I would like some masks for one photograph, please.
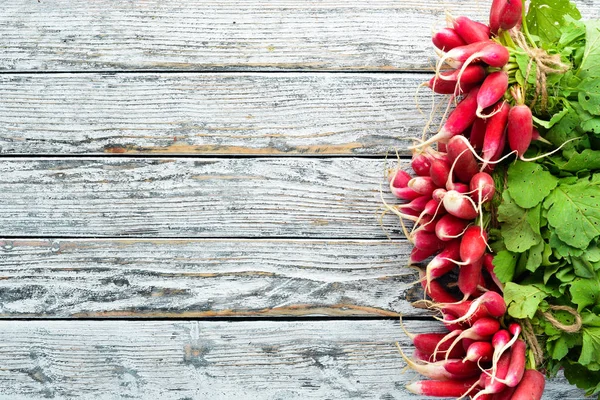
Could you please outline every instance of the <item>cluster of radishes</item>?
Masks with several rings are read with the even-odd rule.
[[[464,95],[439,132],[431,138],[417,146],[426,146],[435,142],[444,142],[455,135],[466,134],[472,146],[485,166],[500,159],[504,154],[506,141],[511,152],[521,158],[533,140],[540,139],[539,134],[534,128],[531,109],[525,104],[522,90],[513,87],[510,92],[514,98],[516,104],[512,107],[503,99],[509,88],[509,76],[505,68],[510,58],[509,51],[502,45],[492,40],[501,30],[509,30],[517,26],[521,20],[523,5],[521,0],[494,0],[491,9],[489,26],[461,16],[451,21],[452,27],[443,28],[434,34],[432,40],[434,44],[441,52],[435,75],[426,85],[435,92],[441,94]]]
[[[440,131],[432,138],[413,147],[412,173],[397,169],[389,175],[391,193],[405,202],[391,208],[399,217],[407,237],[414,245],[410,258],[411,265],[429,260],[420,281],[431,301],[426,301],[427,307],[441,311],[441,320],[450,332],[411,335],[415,350],[412,358],[404,357],[411,368],[430,379],[411,383],[406,388],[417,394],[440,397],[459,397],[470,396],[474,399],[540,399],[544,388],[544,375],[535,370],[526,370],[527,346],[520,338],[521,326],[515,322],[503,327],[499,320],[507,311],[502,294],[503,286],[494,273],[491,254],[488,250],[487,235],[483,218],[483,208],[495,195],[495,183],[490,173],[494,165],[503,155],[507,139],[511,151],[521,157],[531,142],[533,133],[532,115],[519,93],[512,93],[518,105],[511,107],[502,99],[508,89],[508,75],[502,69],[509,59],[508,49],[490,39],[501,30],[513,29],[520,20],[523,7],[521,0],[493,0],[489,26],[461,17],[454,19],[451,26],[434,34],[433,42],[443,53],[435,76],[427,85],[437,93],[450,94],[457,98],[464,93],[464,97],[448,117]],[[456,297],[438,278],[456,270],[458,274],[456,285],[463,298]],[[448,64],[453,70],[441,71],[442,64]],[[410,232],[405,224],[406,220],[413,222]],[[434,143],[438,144],[437,150],[430,146]]]

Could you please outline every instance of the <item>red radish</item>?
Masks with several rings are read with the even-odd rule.
[[[448,141],[447,146],[448,157],[450,162],[454,165],[454,173],[459,181],[465,183],[469,183],[471,179],[479,170],[479,166],[476,159],[464,140],[461,137],[455,136]]]
[[[443,203],[444,207],[448,213],[460,218],[468,220],[472,220],[478,216],[478,211],[476,206],[469,196],[461,193],[455,190],[449,190],[446,194],[443,199]]]
[[[530,369],[525,371],[522,379],[512,396],[510,400],[540,400],[544,391],[545,383],[545,378],[543,374],[536,370]]]
[[[489,40],[490,34],[490,28],[487,26],[478,22],[474,21],[467,17],[463,16],[460,16],[453,20],[453,26],[457,34],[467,43],[474,43]]]
[[[439,60],[436,75],[439,75],[439,69],[444,62],[453,68],[458,68],[462,66],[472,55],[478,53],[482,49],[493,42],[489,41],[483,41],[456,47],[446,52],[443,57]]]
[[[509,387],[516,387],[521,380],[525,371],[526,357],[526,351],[527,347],[524,341],[518,339],[511,348],[510,357],[510,363],[505,379],[502,381]]]
[[[422,333],[424,334],[409,335],[412,341],[415,348],[423,353],[428,355],[428,358],[433,353],[438,342],[443,339],[447,335],[444,333]],[[451,358],[462,358],[465,354],[465,350],[459,347],[455,350],[448,356]],[[448,349],[449,343],[445,342],[448,344],[446,346],[442,345],[438,351],[444,352]]]
[[[426,276],[424,274],[421,278],[421,283],[427,294],[434,302],[438,303],[449,304],[457,302],[456,298],[448,292],[446,290],[443,285],[433,279],[427,287],[425,279],[422,279]]]
[[[479,374],[477,364],[473,363],[468,364],[462,363],[462,359],[450,359],[429,363],[419,363],[407,357],[398,344],[398,348],[400,353],[409,367],[422,375],[431,379],[444,381],[447,380],[453,380],[469,378]]]
[[[478,109],[476,113],[479,118],[487,118],[488,116],[482,114],[482,111],[486,108],[490,107],[503,98],[505,93],[508,88],[508,82],[509,78],[507,73],[503,71],[499,71],[491,73],[487,76],[481,85],[477,98]]]
[[[503,329],[498,331],[493,337],[491,342],[494,349],[492,360],[492,364],[491,377],[496,378],[497,369],[496,369],[498,361],[503,354],[504,354],[506,345],[510,342],[510,333],[506,330]]]
[[[454,190],[462,194],[467,194],[469,191],[469,186],[466,184],[459,182],[454,182],[453,185],[453,190]]]
[[[508,62],[510,55],[507,49],[501,45],[493,42],[489,43],[476,52],[472,53],[470,57],[462,63],[461,70],[459,74],[458,79],[460,82],[462,74],[468,65],[478,60],[492,67],[501,68]]]
[[[483,147],[483,143],[485,135],[486,129],[486,119],[476,118],[471,127],[469,138],[469,141],[475,150],[480,151]]]
[[[425,231],[418,230],[413,235],[414,245],[415,247],[423,250],[434,249],[438,250],[442,248],[444,243],[438,239],[434,233],[430,233]]]
[[[500,19],[503,7],[507,0],[493,0],[490,11],[490,15],[489,24],[491,33],[497,35],[500,27]]]
[[[470,65],[465,68],[460,81],[460,85],[479,83],[483,81],[486,75],[486,71],[484,67],[480,65]],[[461,70],[451,70],[447,71],[443,71],[438,74],[437,78],[441,80],[451,81],[457,84],[458,82],[458,76]]]
[[[411,162],[411,166],[415,173],[420,176],[428,176],[431,163],[432,159],[431,157],[423,153],[414,153]]]
[[[506,387],[505,389],[498,393],[494,394],[492,400],[511,400],[513,394],[516,388]]]
[[[495,379],[491,377],[484,371],[481,376],[480,384],[483,382],[484,390],[477,393],[472,399],[474,400],[481,399],[484,395],[489,394],[493,394],[502,392],[506,387],[499,379]],[[505,353],[500,359],[497,364],[497,378],[503,379],[507,372],[509,366],[510,360],[510,355]]]
[[[402,200],[412,201],[413,200],[417,198],[422,196],[423,195],[419,193],[408,187],[404,187],[400,188],[396,187],[390,187],[391,193],[398,198]]]
[[[494,271],[493,259],[493,255],[489,253],[488,253],[484,255],[483,260],[483,265],[486,270],[487,270],[495,284],[502,290],[503,290],[504,286],[500,281],[496,275]]]
[[[429,81],[423,84],[435,93],[440,94],[452,94],[458,95],[468,91],[472,89],[477,84],[473,83],[464,83],[459,86],[456,81],[444,80],[440,79],[434,76]]]
[[[441,188],[445,186],[449,176],[451,166],[447,161],[441,160],[434,160],[431,164],[430,172],[430,176],[435,185]]]
[[[507,135],[510,149],[516,152],[517,157],[522,157],[525,152],[528,148],[532,140],[533,122],[531,109],[527,106],[523,104],[512,107],[508,115],[507,130]]]
[[[437,142],[437,150],[440,152],[446,152],[446,147],[445,143]]]
[[[462,46],[466,44],[465,42],[458,34],[454,29],[450,28],[443,28],[436,32],[432,36],[432,41],[435,46],[439,49],[444,51],[448,51],[456,47]]]
[[[395,169],[388,175],[388,179],[391,187],[402,188],[407,187],[408,181],[412,178],[409,173],[401,169]]]
[[[464,264],[471,264],[481,259],[486,251],[487,243],[487,232],[479,227],[477,226],[469,226],[466,230],[462,237],[460,247],[460,255],[461,259]]]
[[[421,361],[427,362],[431,361],[430,358],[431,358],[429,354],[423,352],[417,349],[415,349],[412,354],[412,358],[416,360]]]
[[[466,220],[458,218],[450,214],[446,214],[440,218],[436,225],[435,229],[435,233],[438,238],[443,241],[448,241],[459,237],[466,229],[470,222]]]
[[[493,178],[488,173],[484,172],[479,172],[471,178],[470,184],[471,198],[478,204],[482,204],[491,201],[495,193],[495,186]]]
[[[521,331],[521,327],[519,324],[515,323],[511,323],[508,330],[513,336],[499,351],[500,354],[504,353],[507,350],[518,340],[518,336],[520,335]]]
[[[421,212],[424,210],[427,203],[431,198],[430,196],[421,196],[417,198],[408,203],[397,205],[397,208],[401,210],[405,210],[409,209],[417,212]]]
[[[522,0],[505,0],[500,3],[502,3],[502,7],[499,20],[499,27],[504,30],[508,30],[518,25],[521,20],[522,16],[523,6]]]
[[[460,241],[457,239],[447,242],[446,247],[436,256],[432,260],[426,267],[426,276],[427,286],[428,288],[432,280],[444,275],[452,270],[456,265],[450,260],[454,260],[459,257]]]
[[[444,188],[436,188],[432,194],[432,199],[440,203],[442,202],[443,198],[447,192]]]
[[[448,381],[422,380],[414,382],[406,386],[407,390],[415,394],[436,397],[462,397],[475,392],[472,387],[479,379],[472,379],[470,380]]]
[[[435,231],[435,227],[441,216],[445,214],[445,210],[441,206],[438,211],[438,215],[434,216],[430,215],[425,215],[420,218],[420,223],[417,229],[421,230],[434,233]]]
[[[481,259],[471,263],[467,264],[460,267],[458,279],[458,287],[465,297],[465,299],[473,295],[477,292],[478,286],[480,282],[482,265],[482,261]]]
[[[485,161],[483,167],[487,166],[488,162],[493,160],[493,159],[498,152],[502,152],[504,147],[503,140],[505,136],[506,127],[510,110],[508,103],[503,102],[494,107],[492,112],[493,116],[488,119],[482,150],[482,157]]]
[[[468,347],[466,355],[463,359],[467,361],[478,362],[492,361],[493,347],[489,341],[475,341]]]
[[[472,301],[467,312],[463,313],[460,317],[452,320],[452,323],[458,323],[469,320],[480,313],[484,310],[492,317],[498,318],[504,315],[506,311],[506,305],[502,296],[494,291],[488,291],[478,298]]]
[[[475,115],[477,107],[476,99],[479,88],[475,88],[470,90],[468,94],[456,107],[450,114],[448,118],[439,132],[428,140],[417,145],[417,147],[423,147],[435,142],[447,142],[450,138],[463,132],[472,124],[476,117]]]
[[[424,196],[430,196],[437,187],[433,182],[431,177],[427,176],[419,176],[411,179],[408,183],[408,187],[418,193]]]
[[[461,331],[458,330],[448,333],[445,338],[438,343],[438,347],[447,340],[454,338],[454,340],[447,351],[449,352],[463,339],[467,338],[479,341],[487,340],[499,330],[500,326],[499,320],[484,317],[475,321],[471,327]],[[437,347],[433,354],[437,354]]]
[[[426,249],[420,249],[416,247],[413,247],[412,251],[411,249],[411,254],[409,258],[408,265],[413,265],[424,261],[435,254],[438,250],[439,249],[432,249],[434,248]]]

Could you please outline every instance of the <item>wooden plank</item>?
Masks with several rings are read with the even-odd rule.
[[[416,378],[414,373],[401,373],[404,364],[394,344],[397,340],[410,354],[410,346],[396,321],[376,321],[236,322],[160,321],[118,321],[12,321],[0,322],[0,398],[26,400],[50,397],[57,399],[78,398],[95,399],[133,398],[184,399],[304,399],[426,399],[409,394],[403,386]],[[544,399],[584,398],[581,391],[568,385],[563,378],[548,383]],[[431,322],[407,322],[408,330],[422,332],[438,329],[438,324]]]
[[[413,284],[417,278],[415,272],[405,267],[411,247],[404,241],[234,240],[98,240],[5,240],[0,240],[0,317],[162,317],[302,316],[313,315],[376,316],[423,315],[422,310],[414,309],[406,299],[417,300],[419,295]]]
[[[0,152],[6,154],[223,154],[279,155],[384,154],[394,148],[405,148],[408,144],[407,137],[420,135],[426,118],[416,111],[415,90],[429,75],[417,74],[346,74],[292,73],[192,74],[138,73],[132,74],[59,74],[50,77],[44,75],[0,75]],[[423,89],[420,104],[425,111],[431,106],[432,96]]]
[[[224,0],[216,2],[188,2],[170,1],[116,2],[109,0],[65,0],[43,1],[16,0],[4,3],[0,19],[0,69],[5,71],[150,70],[371,70],[429,69],[434,55],[430,41],[432,26],[443,26],[446,8],[456,15],[465,14],[485,22],[490,1],[472,0],[381,0],[374,2],[335,0],[312,0],[299,2],[287,0]],[[596,0],[575,1],[587,18],[598,18],[600,1]]]
[[[387,164],[381,159],[328,158],[174,159],[139,159],[119,158],[107,159],[16,158],[1,160],[0,165],[0,223],[4,237],[115,237],[120,236],[177,238],[238,237],[278,237],[383,239],[389,234],[399,239],[397,218],[387,214],[381,221],[382,204],[380,186],[387,202],[394,202],[393,196],[386,191],[384,173]]]

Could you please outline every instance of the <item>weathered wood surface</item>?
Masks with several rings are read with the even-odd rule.
[[[257,70],[306,69],[317,70],[390,70],[427,68],[432,61],[431,28],[444,23],[444,9],[449,8],[457,13],[468,10],[470,15],[482,17],[488,9],[487,2],[476,0],[454,0],[442,2],[435,0],[405,1],[349,2],[341,0],[310,1],[270,0],[227,0],[216,2],[145,1],[141,2],[127,2],[71,0],[45,1],[16,0],[4,3],[0,19],[0,69],[21,71],[36,70],[68,71],[81,70],[229,70],[234,69]]]
[[[385,0],[364,2],[337,0],[311,1],[269,0],[225,0],[217,2],[203,2],[157,1],[129,2],[70,0],[43,1],[17,0],[3,3],[0,17],[0,70],[13,71],[136,70],[230,70],[234,69],[255,70],[374,70],[427,69],[435,61],[430,40],[432,27],[444,25],[446,8],[456,15],[464,14],[485,22],[490,2],[479,0]],[[597,18],[600,13],[598,0],[575,1],[587,18]]]
[[[354,316],[374,316],[423,315],[422,310],[414,309],[408,302],[418,300],[419,292],[413,283],[417,278],[415,272],[405,267],[410,247],[405,241],[235,240],[97,240],[4,240],[0,241],[0,317],[164,317],[305,316],[309,315]]]
[[[410,353],[410,346],[397,321],[340,321],[273,322],[269,321],[234,322],[150,321],[141,322],[115,321],[23,321],[0,322],[0,398],[26,400],[48,397],[59,399],[75,398],[98,399],[130,398],[139,399],[259,399],[263,400],[312,399],[425,399],[407,392],[403,386],[417,377],[412,373],[401,373],[404,364],[395,346],[396,340]],[[581,399],[583,394],[560,378],[548,383],[544,399]],[[432,331],[433,322],[419,322],[407,321],[407,329],[416,332]]]
[[[179,73],[91,74],[46,74],[0,75],[0,154],[129,154],[314,155],[381,155],[395,149],[403,149],[409,144],[408,137],[420,136],[427,117],[417,112],[415,92],[419,84],[429,77],[425,74],[374,74],[262,73],[204,74]],[[428,111],[433,103],[429,89],[422,89],[419,96],[419,102],[423,110]]]
[[[4,236],[110,237],[121,236],[144,237],[295,237],[381,239],[390,234],[398,239],[398,218],[389,214],[381,219],[382,206],[381,193],[388,202],[394,202],[384,179],[385,161],[380,159],[335,158],[169,159],[156,158],[148,159],[70,159],[16,158],[0,160],[0,224]]]

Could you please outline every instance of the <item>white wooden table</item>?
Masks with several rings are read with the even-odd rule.
[[[409,302],[420,295],[413,287],[414,274],[405,267],[409,247],[401,235],[394,217],[382,217],[380,192],[388,152],[399,149],[420,132],[425,119],[415,110],[415,87],[429,77],[434,54],[429,39],[432,26],[442,24],[445,9],[485,20],[488,0],[390,0],[368,1],[316,0],[123,1],[109,0],[5,0],[0,3],[0,364],[0,399],[349,399],[412,399],[403,386],[416,375],[402,372],[403,363],[394,345],[397,340],[411,352],[397,319],[404,313],[407,327],[416,332],[430,331],[438,326]],[[582,398],[582,393],[558,379],[549,384],[545,399]],[[577,1],[586,16],[599,18],[600,0]],[[424,108],[432,103],[427,94],[420,99]],[[383,198],[394,201],[384,189]]]

